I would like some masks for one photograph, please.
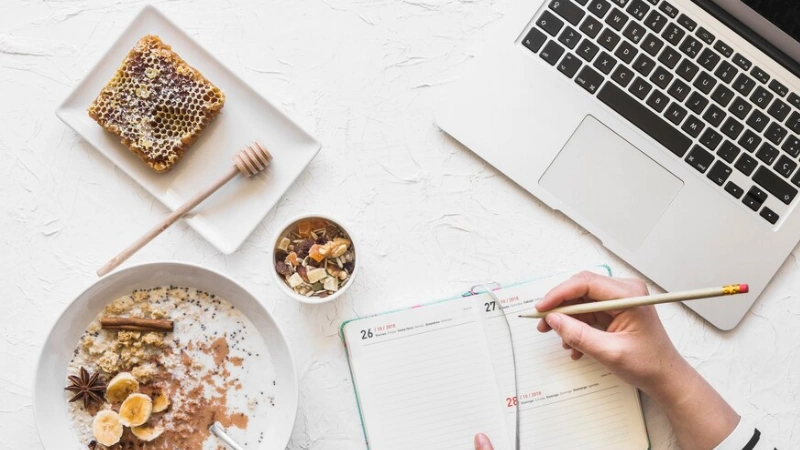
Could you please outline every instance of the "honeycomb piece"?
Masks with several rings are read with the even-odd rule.
[[[220,112],[225,100],[223,92],[209,81],[197,70],[190,66],[156,36],[148,35],[140,39],[124,60],[114,75],[88,109],[88,114],[105,129],[120,136],[122,143],[135,153],[157,172],[166,172],[176,164],[214,116]]]

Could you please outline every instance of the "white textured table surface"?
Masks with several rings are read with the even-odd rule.
[[[157,1],[160,9],[248,82],[308,128],[324,145],[321,153],[237,253],[223,256],[183,223],[175,225],[129,261],[185,260],[218,269],[238,280],[258,296],[283,326],[295,355],[300,384],[300,404],[290,449],[362,449],[364,445],[345,357],[336,331],[343,320],[450,295],[481,279],[509,280],[606,261],[620,274],[636,274],[569,219],[550,210],[437,129],[431,113],[438,88],[453,81],[480,48],[487,31],[508,8],[510,0],[265,0]],[[69,301],[96,279],[95,269],[166,214],[166,209],[57,119],[53,111],[145,3],[125,0],[3,0],[0,11],[0,227],[2,231],[0,298],[0,449],[42,449],[32,416],[32,383],[37,357],[50,326]],[[783,449],[800,447],[800,273],[795,251],[737,330],[722,334],[678,304],[660,307],[661,316],[680,350],[740,412],[750,417]],[[281,295],[267,274],[270,269],[269,241],[278,223],[303,212],[329,212],[345,219],[360,241],[361,274],[347,295],[335,303],[315,307],[300,305]],[[654,450],[678,448],[663,413],[645,397],[645,412]]]

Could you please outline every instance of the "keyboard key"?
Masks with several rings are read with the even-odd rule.
[[[708,104],[709,100],[703,96],[696,92],[692,92],[686,102],[686,106],[692,111],[696,114],[700,115]]]
[[[719,85],[714,91],[710,98],[723,107],[727,106],[735,96],[733,92],[729,89],[722,85]]]
[[[714,126],[719,127],[721,123],[725,120],[726,116],[727,116],[722,109],[715,105],[711,104],[703,116],[704,120],[705,120]]]
[[[683,157],[691,145],[691,140],[639,102],[613,84],[607,82],[597,95],[600,100],[614,110],[679,157]]]
[[[759,203],[763,203],[768,199],[768,195],[764,192],[757,186],[752,186],[748,192],[747,196],[751,197]]]
[[[790,93],[788,97],[789,102],[795,106],[796,108],[800,109],[800,96],[794,93]]]
[[[654,10],[648,15],[648,17],[644,22],[647,27],[651,29],[655,33],[660,33],[667,23],[667,18],[661,14]]]
[[[702,71],[698,77],[697,77],[692,85],[705,94],[709,94],[713,88],[717,83],[716,79],[706,72]]]
[[[800,187],[800,172],[798,172],[791,180],[792,184],[793,184],[796,186]]]
[[[701,28],[698,28],[695,34],[697,35],[699,39],[709,45],[711,45],[714,41],[716,39],[714,35],[704,28],[700,27]]]
[[[713,162],[714,158],[712,154],[698,146],[694,146],[691,151],[686,158],[686,162],[688,163],[697,170],[702,173],[705,173]]]
[[[737,53],[733,58],[733,60],[734,64],[740,67],[741,69],[746,71],[749,70],[752,65],[752,64],[748,59],[741,55],[742,54]]]
[[[557,66],[558,70],[569,78],[572,78],[577,72],[580,68],[582,64],[580,60],[574,55],[568,52]]]
[[[559,45],[554,41],[549,41],[544,47],[540,53],[540,57],[546,62],[551,65],[555,65],[564,53],[564,48]]]
[[[631,85],[628,90],[635,96],[643,101],[652,88],[652,86],[641,78],[642,77],[637,77]]]
[[[594,94],[598,90],[604,79],[602,75],[598,73],[590,67],[585,66],[580,72],[575,79],[575,82],[582,87],[589,93]]]
[[[573,25],[577,26],[586,13],[580,7],[568,0],[553,0],[549,5],[550,9],[556,12],[560,16],[569,22]]]
[[[605,52],[602,52],[595,61],[593,65],[603,73],[607,75],[610,74],[617,62],[612,56]]]
[[[659,56],[658,59],[660,62],[670,69],[672,69],[677,65],[681,58],[681,55],[673,48],[668,46],[664,48],[664,49]]]
[[[669,98],[663,93],[657,90],[654,90],[648,99],[646,103],[657,112],[660,113],[662,112],[669,102]]]
[[[756,153],[756,157],[769,166],[773,164],[779,155],[779,150],[767,143],[764,143],[761,147]]]
[[[769,80],[770,76],[758,66],[754,66],[751,72],[752,76],[762,83],[766,84]]]
[[[713,129],[709,127],[703,133],[699,140],[702,145],[706,148],[712,151],[716,150],[716,149],[722,141],[722,136],[718,132]]]
[[[623,65],[619,65],[612,75],[611,78],[624,88],[627,87],[635,75],[632,71]]]
[[[623,35],[637,45],[645,35],[647,31],[643,27],[634,22],[630,22],[623,32]]]
[[[782,147],[783,150],[792,156],[796,158],[800,153],[800,139],[795,136],[790,136],[784,143]]]
[[[555,37],[564,25],[563,21],[559,19],[549,11],[545,11],[537,20],[537,25],[544,30],[549,34],[554,37]]]
[[[579,5],[584,6],[588,3],[588,0],[575,0]]]
[[[658,66],[654,71],[650,77],[650,81],[651,81],[657,86],[662,89],[666,89],[670,82],[673,78],[673,75],[662,66]],[[696,111],[698,114],[700,113]]]
[[[713,71],[721,59],[719,55],[709,48],[705,48],[700,54],[697,60],[700,65],[710,72]]]
[[[676,125],[679,125],[687,115],[687,111],[676,103],[672,103],[668,108],[665,114],[665,116],[668,120]]]
[[[614,3],[623,8],[627,5],[630,0],[610,0]]]
[[[732,114],[740,119],[744,120],[747,115],[750,111],[753,108],[751,104],[741,97],[737,97],[732,103],[728,109]]]
[[[758,146],[763,140],[751,130],[747,129],[742,135],[738,142],[741,146],[751,153],[755,151]]]
[[[788,93],[788,88],[781,83],[776,80],[772,80],[769,84],[769,88],[774,92],[780,97],[785,97]]]
[[[722,126],[721,131],[732,140],[736,140],[744,128],[744,126],[733,118],[728,118]]]
[[[682,14],[678,17],[677,21],[679,24],[690,31],[694,31],[697,25],[696,22],[684,14]]]
[[[747,124],[755,130],[755,131],[760,132],[764,130],[769,122],[769,118],[759,110],[756,108],[747,120]]]
[[[756,85],[755,81],[750,78],[745,74],[741,73],[737,78],[732,87],[743,96],[748,96],[755,86]]]
[[[624,25],[628,22],[629,18],[625,13],[614,7],[610,14],[605,18],[604,22],[617,31],[621,31]]]
[[[787,104],[780,100],[774,100],[767,112],[779,122],[783,122],[791,111],[791,107]]]
[[[650,4],[655,5],[657,5],[659,1],[660,0],[647,0]]]
[[[602,28],[602,24],[598,20],[591,16],[587,16],[579,28],[580,31],[591,38],[595,38]]]
[[[525,37],[522,42],[524,46],[533,52],[537,53],[546,40],[546,35],[536,28],[532,28]]]
[[[743,174],[748,176],[754,171],[758,164],[756,160],[747,154],[742,154],[736,162],[735,167]]]
[[[608,51],[612,51],[620,41],[621,39],[619,36],[609,29],[605,29],[600,35],[597,42]]]
[[[758,211],[759,209],[762,205],[763,204],[759,202],[754,198],[748,195],[745,195],[742,200],[742,204],[743,203],[752,210],[754,211]]]
[[[676,99],[679,102],[683,102],[686,98],[690,92],[690,87],[677,78],[675,80],[667,91],[669,95]]]
[[[627,41],[623,41],[616,50],[614,54],[623,61],[628,64],[632,62],[638,51],[631,43]]]
[[[767,168],[762,166],[755,173],[752,178],[760,186],[773,195],[785,204],[790,204],[797,194],[797,190],[779,177]]]
[[[767,207],[764,207],[761,211],[759,215],[773,225],[776,224],[779,219],[779,216],[775,212],[771,210]]]
[[[644,19],[647,14],[650,10],[650,7],[641,0],[633,0],[630,4],[626,10],[627,12],[640,21]]]
[[[713,181],[716,185],[722,186],[731,174],[732,169],[720,161],[716,161],[709,172],[708,171],[707,177]]]
[[[785,155],[781,155],[775,165],[775,170],[780,174],[786,178],[788,178],[797,167],[797,163]]]
[[[700,119],[693,115],[689,115],[682,127],[682,130],[694,138],[698,137],[699,135],[705,127],[705,125]]]
[[[660,4],[659,10],[660,10],[666,14],[671,18],[675,18],[678,14],[678,10],[674,6],[669,3],[665,1]]]
[[[576,52],[579,56],[588,62],[591,62],[598,52],[600,48],[592,42],[585,38],[579,45]]]
[[[771,142],[776,145],[780,145],[788,134],[787,130],[776,123],[773,122],[766,130],[764,134],[764,137]]]
[[[749,99],[756,105],[764,110],[774,97],[774,95],[761,86],[758,86],[753,94]]]
[[[644,54],[640,54],[632,66],[634,70],[646,77],[651,73],[655,66],[655,62]]]
[[[686,33],[685,31],[674,24],[669,24],[661,35],[670,43],[675,46],[679,45],[680,41],[682,40]]]
[[[592,0],[588,7],[589,11],[596,16],[602,19],[607,13],[611,7],[609,3],[605,0]]]
[[[562,32],[559,37],[558,41],[565,46],[570,49],[574,49],[576,45],[577,45],[581,38],[580,33],[571,27],[567,26]]]
[[[642,42],[641,46],[646,52],[655,57],[664,45],[664,42],[654,34],[648,34]]]
[[[702,44],[691,36],[687,36],[679,47],[682,52],[691,58],[694,58],[699,52],[702,48]]]
[[[795,133],[800,135],[800,116],[797,112],[793,112],[789,118],[786,123],[787,127]]]
[[[725,60],[720,65],[715,72],[715,76],[723,80],[725,83],[730,84],[735,78],[739,70]]]
[[[728,182],[725,187],[726,192],[738,199],[742,196],[744,192],[742,188],[739,187],[739,186],[732,182]]]
[[[741,152],[739,148],[729,141],[725,141],[719,149],[717,153],[721,158],[731,164],[739,154]]]
[[[727,58],[731,57],[733,53],[733,51],[729,45],[720,40],[718,40],[714,45],[714,49],[721,53],[723,55]]]
[[[676,70],[676,72],[679,76],[687,81],[691,81],[698,72],[699,70],[698,66],[697,66],[687,59],[684,59],[680,64]]]

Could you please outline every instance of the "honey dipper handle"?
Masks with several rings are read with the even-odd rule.
[[[174,211],[168,216],[112,259],[96,271],[97,275],[101,277],[113,270],[135,253],[195,207],[237,175],[240,174],[240,171],[234,164],[225,175],[220,178],[207,189],[198,193]]]

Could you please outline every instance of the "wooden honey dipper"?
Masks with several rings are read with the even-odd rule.
[[[204,191],[198,193],[174,211],[166,218],[97,270],[97,275],[101,277],[113,270],[148,243],[220,188],[240,173],[248,178],[259,173],[267,168],[272,160],[272,156],[260,142],[255,141],[233,157],[234,164],[229,171]]]

